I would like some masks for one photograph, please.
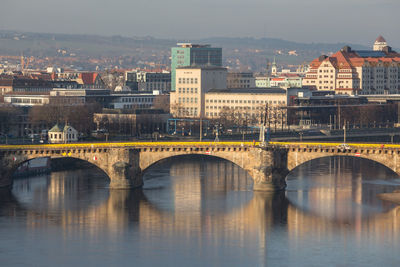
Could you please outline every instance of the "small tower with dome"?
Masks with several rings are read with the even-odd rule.
[[[373,46],[373,50],[376,51],[382,51],[384,47],[387,47],[388,45],[385,39],[381,36],[379,36],[376,40]]]
[[[271,73],[273,76],[277,75],[277,66],[275,57],[274,56],[274,60],[271,67]]]

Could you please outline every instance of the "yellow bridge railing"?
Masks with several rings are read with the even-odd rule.
[[[219,146],[259,146],[261,142],[241,141],[224,141],[220,142],[206,141],[200,142],[194,141],[182,142],[169,141],[171,142],[118,142],[96,143],[78,143],[56,144],[40,144],[18,145],[0,145],[0,150],[27,149],[42,149],[51,148],[55,149],[90,148],[131,147],[173,147],[180,146],[178,147]],[[341,145],[343,143],[315,142],[269,142],[270,145],[286,146],[315,147],[332,147]],[[400,144],[388,144],[354,143],[347,143],[350,147],[361,148],[365,147],[374,148],[393,148],[400,149]]]

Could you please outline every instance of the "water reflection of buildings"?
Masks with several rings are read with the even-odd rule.
[[[375,184],[371,186],[376,180],[393,176],[393,173],[389,170],[369,161],[364,160],[360,161],[352,159],[348,157],[335,157],[316,160],[312,163],[305,164],[296,170],[295,176],[302,189],[295,192],[291,191],[289,185],[288,195],[294,204],[321,215],[337,221],[347,221],[354,218],[360,220],[367,215],[371,210],[375,213],[370,206],[374,206],[383,211],[387,210],[393,206],[391,203],[384,203],[376,196],[383,191],[384,184]],[[390,193],[393,189],[387,188]],[[314,169],[316,165],[319,169]]]
[[[377,242],[389,242],[398,243],[400,238],[400,208],[396,207],[384,213],[380,213],[366,217],[361,216],[363,211],[360,207],[342,207],[339,202],[353,199],[355,203],[373,203],[364,194],[374,194],[371,190],[366,190],[358,170],[351,174],[338,175],[340,168],[367,168],[363,166],[350,166],[342,161],[332,161],[322,167],[321,175],[336,175],[335,179],[327,181],[317,179],[312,181],[322,185],[300,193],[297,197],[305,199],[313,209],[325,209],[341,219],[334,220],[330,217],[308,212],[288,203],[284,195],[247,191],[251,181],[246,173],[238,167],[224,161],[217,160],[203,164],[193,161],[177,161],[170,166],[171,186],[168,193],[173,209],[166,209],[144,191],[109,190],[104,187],[105,183],[92,179],[79,179],[88,173],[53,173],[49,183],[40,183],[36,189],[31,188],[26,190],[34,190],[31,203],[49,203],[44,207],[13,205],[11,209],[18,207],[19,212],[7,212],[8,216],[19,216],[23,212],[27,217],[27,224],[32,229],[53,224],[61,226],[66,235],[72,233],[89,232],[94,241],[98,235],[108,234],[112,238],[117,238],[129,228],[133,227],[138,230],[140,241],[152,240],[156,237],[186,240],[195,240],[201,244],[222,245],[226,242],[235,244],[240,247],[251,245],[258,249],[262,259],[268,247],[274,246],[271,236],[278,227],[282,229],[282,238],[288,241],[288,246],[299,243],[311,235],[330,239],[339,234],[350,239],[352,235],[361,243],[367,237]],[[307,177],[314,168],[312,164],[298,170],[297,177]],[[344,216],[350,212],[356,215],[349,217]],[[0,209],[8,209],[3,204]],[[380,169],[377,175],[382,174]]]
[[[387,177],[392,178],[396,176],[387,168],[366,160],[350,159],[346,157],[337,157],[329,159],[322,159],[305,165],[297,170],[296,176],[307,179],[304,183],[310,183],[309,189],[288,194],[293,194],[289,197],[294,204],[288,206],[288,226],[289,236],[292,241],[300,240],[310,235],[316,235],[322,237],[333,237],[341,234],[345,236],[354,235],[360,240],[366,236],[378,242],[398,242],[400,238],[400,207],[396,207],[391,203],[381,201],[377,196],[383,189],[383,185],[375,184],[371,187],[371,182]],[[319,167],[319,172],[314,169],[315,165]],[[388,188],[389,192],[393,191],[393,186]],[[310,211],[304,211],[301,206]]]
[[[198,240],[200,247],[212,243],[217,246],[226,243],[235,243],[242,247],[246,246],[249,240],[254,240],[254,247],[265,248],[268,233],[274,224],[278,224],[285,220],[286,212],[280,205],[276,205],[277,201],[273,194],[252,192],[251,190],[252,180],[244,170],[226,161],[217,159],[213,162],[206,161],[204,165],[191,161],[184,161],[171,165],[170,174],[173,179],[171,191],[174,199],[174,212],[159,214],[145,212],[141,204],[139,226],[143,237],[160,236],[167,238],[180,237],[184,240]],[[151,202],[151,198],[147,199]]]

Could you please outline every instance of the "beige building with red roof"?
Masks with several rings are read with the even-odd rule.
[[[381,35],[374,43],[374,50],[352,50],[350,47],[346,46],[336,53],[329,57],[325,56],[321,56],[313,60],[310,64],[310,69],[303,81],[303,85],[311,87],[317,90],[336,91],[337,94],[347,94],[351,95],[364,94],[395,94],[400,93],[400,54],[394,51],[389,47]]]

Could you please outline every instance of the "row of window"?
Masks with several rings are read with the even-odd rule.
[[[250,104],[268,104],[266,103],[273,104],[284,104],[287,102],[283,100],[268,100],[246,100],[217,100],[209,99],[211,100],[206,99],[205,103],[229,103]]]
[[[246,106],[237,106],[233,107],[225,106],[206,106],[206,109],[219,109],[228,108],[242,110],[263,110],[266,108],[263,106],[252,107]],[[274,107],[273,110],[276,110],[277,108],[278,107]]]
[[[146,89],[167,89],[170,84],[166,83],[146,83]]]
[[[178,81],[178,83],[183,84],[197,84],[198,82],[198,78],[179,78]]]
[[[198,88],[178,88],[178,92],[181,93],[196,93],[197,95],[198,91]]]
[[[224,115],[220,112],[206,112],[206,116],[212,116],[210,117]],[[277,114],[272,114],[275,116],[271,116],[271,118],[278,119],[283,119],[284,117],[285,116],[279,113]],[[248,113],[244,114],[251,117],[254,119],[258,117],[260,115],[256,114],[246,114]]]
[[[137,105],[131,104],[124,104],[123,107],[125,109],[142,108],[150,108],[153,106],[150,104],[135,104]]]
[[[153,102],[153,98],[139,98],[135,97],[133,98],[122,98],[121,101],[124,102],[132,103],[145,102],[150,103],[148,102]]]
[[[193,115],[197,116],[198,109],[196,108],[191,107],[189,108],[179,108],[178,113],[181,115],[191,115],[189,116]]]
[[[60,139],[60,140],[62,139],[62,135],[61,133],[57,134],[53,133],[49,133],[49,137],[52,139]],[[69,133],[67,134],[66,135],[66,139],[75,139],[76,137],[77,136],[73,133]]]
[[[244,83],[250,83],[250,80],[229,80],[228,78],[227,82],[228,80],[228,83],[236,84],[239,83],[243,84]]]
[[[179,103],[196,103],[197,105],[198,101],[198,98],[192,98],[194,97],[189,98],[188,96],[187,98],[181,97],[183,98],[179,97],[178,100]]]
[[[329,70],[321,70],[320,68],[319,72],[321,73],[324,72],[325,73],[329,73]],[[333,73],[333,70],[330,70],[331,73]]]
[[[11,103],[28,103],[39,104],[43,103],[42,99],[34,99],[22,98],[24,99],[18,98],[11,98]]]

